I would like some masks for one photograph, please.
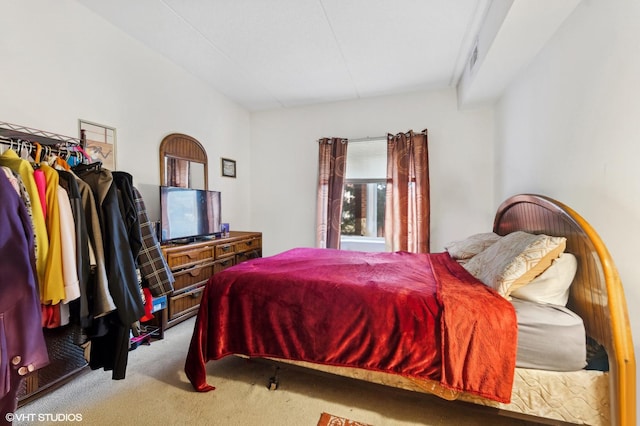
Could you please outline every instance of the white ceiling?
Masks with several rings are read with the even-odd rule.
[[[182,67],[234,101],[251,111],[297,106],[456,86],[465,69],[467,60],[492,3],[501,3],[508,9],[514,0],[134,0],[77,0],[82,4],[128,34]],[[578,3],[574,0],[517,0],[532,3]],[[523,56],[521,51],[517,60],[526,62],[536,51]],[[525,29],[520,27],[518,37],[527,37]],[[495,58],[504,70],[504,53],[502,58]],[[510,39],[514,34],[502,34]]]

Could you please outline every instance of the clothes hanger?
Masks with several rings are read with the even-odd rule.
[[[29,142],[19,139],[17,142],[17,146],[18,156],[23,159],[29,161],[30,161],[30,154],[32,146]]]
[[[1,151],[0,154],[4,154],[4,152],[5,152],[12,149],[13,147],[13,139],[10,138],[0,137],[0,139],[5,145],[9,145],[8,146],[6,149],[6,150]]]
[[[53,167],[57,167],[70,172],[71,168],[67,161],[66,161],[62,158],[61,157],[62,151],[60,151],[56,154],[52,154],[52,149],[49,147],[47,147],[50,153],[49,160],[49,164]]]
[[[36,150],[34,157],[34,163],[38,164],[41,162],[42,148],[41,144],[37,142],[35,142]]]

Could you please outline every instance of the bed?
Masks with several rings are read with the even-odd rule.
[[[470,274],[463,262],[452,260],[448,253],[434,253],[421,258],[399,253],[377,257],[358,258],[356,262],[374,265],[374,270],[391,269],[382,274],[364,275],[351,269],[349,255],[341,254],[337,260],[318,259],[332,265],[331,270],[346,270],[346,281],[367,281],[367,291],[374,287],[382,291],[370,300],[370,293],[333,283],[320,285],[322,272],[314,284],[303,284],[272,269],[274,264],[303,256],[294,269],[310,261],[305,256],[330,256],[329,252],[294,251],[241,264],[213,276],[205,288],[185,366],[187,376],[197,391],[214,390],[207,382],[205,363],[231,354],[253,357],[263,357],[344,376],[495,408],[503,415],[536,419],[541,422],[605,425],[635,425],[635,360],[625,298],[616,268],[605,246],[591,226],[577,213],[562,203],[540,195],[523,194],[511,197],[499,206],[495,217],[493,233],[506,238],[522,232],[538,236],[545,235],[562,240],[562,251],[577,258],[577,268],[570,289],[567,308],[579,316],[597,359],[604,360],[598,368],[552,371],[535,368],[516,367],[517,316],[509,295],[493,291]],[[362,311],[345,314],[346,307],[380,305],[387,309],[394,303],[400,304],[399,310],[372,313],[387,320],[369,322]],[[384,280],[394,280],[397,275],[403,284],[401,302],[394,302]],[[319,296],[326,305],[337,305],[327,315],[340,321],[329,322],[319,317],[330,308],[317,309]],[[460,315],[460,309],[475,311],[475,306],[489,307],[493,310],[481,311],[475,319],[471,313]],[[375,338],[362,338],[357,331],[375,327]],[[427,332],[431,332],[434,343],[413,342]],[[278,287],[286,289],[281,296],[272,297]],[[253,284],[243,283],[244,277],[254,275]],[[431,323],[431,331],[420,329],[424,323]],[[334,297],[326,286],[338,288]],[[304,317],[305,312],[313,312],[309,319]],[[396,258],[406,267],[397,267]],[[352,304],[340,305],[345,298]],[[424,288],[423,280],[432,282]],[[488,344],[487,335],[495,338]]]

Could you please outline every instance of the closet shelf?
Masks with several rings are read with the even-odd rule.
[[[83,146],[83,138],[76,138],[22,126],[0,121],[0,137],[13,140],[21,140],[34,143],[36,142],[45,145],[69,144]]]

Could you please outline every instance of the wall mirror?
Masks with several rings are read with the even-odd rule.
[[[194,138],[187,135],[177,133],[173,133],[165,137],[160,144],[160,171],[161,185],[166,186],[186,187],[197,189],[208,189],[208,163],[206,151],[200,143]]]

